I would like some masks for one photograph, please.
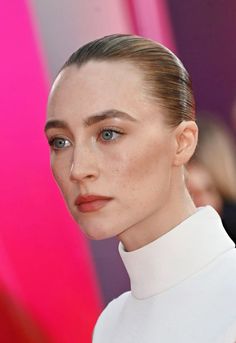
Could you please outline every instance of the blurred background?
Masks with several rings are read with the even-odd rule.
[[[99,314],[107,303],[129,288],[128,278],[118,255],[116,239],[91,243],[80,233],[64,205],[63,200],[52,178],[49,163],[49,153],[43,130],[45,119],[47,96],[51,84],[59,68],[71,53],[86,42],[110,33],[133,33],[157,40],[173,50],[184,63],[192,77],[198,112],[206,111],[211,113],[212,121],[217,120],[225,126],[228,133],[234,141],[236,126],[236,73],[235,69],[236,53],[236,0],[87,0],[0,0],[0,27],[1,49],[0,59],[1,91],[0,111],[1,115],[1,148],[0,206],[1,220],[0,229],[0,311],[10,312],[4,327],[16,333],[12,339],[6,331],[0,342],[52,342],[58,343],[91,342],[92,329]],[[32,337],[19,336],[22,331]]]

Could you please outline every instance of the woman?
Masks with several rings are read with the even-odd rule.
[[[127,35],[111,35],[89,43],[74,53],[64,65],[54,83],[49,97],[47,122],[45,130],[50,147],[52,171],[73,217],[88,237],[95,239],[103,239],[115,236],[120,240],[119,250],[131,280],[131,290],[110,303],[98,320],[94,332],[93,343],[130,342],[221,342],[236,316],[235,306],[231,306],[232,298],[236,296],[236,255],[233,243],[224,230],[217,213],[210,207],[197,210],[187,190],[184,179],[184,167],[194,152],[197,141],[197,127],[195,121],[194,99],[188,73],[175,55],[162,45],[140,37]]]
[[[209,204],[216,209],[221,216],[225,229],[234,242],[236,242],[236,164],[235,145],[234,138],[229,130],[225,126],[223,122],[206,113],[202,113],[198,119],[198,125],[200,132],[197,148],[193,157],[188,164],[188,173],[187,182],[188,188],[196,206],[202,206]]]

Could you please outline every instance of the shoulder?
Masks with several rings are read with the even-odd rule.
[[[102,312],[97,321],[94,329],[93,338],[93,342],[101,341],[100,337],[103,337],[104,335],[108,335],[108,333],[117,322],[118,321],[126,302],[131,295],[130,291],[124,293],[117,298],[111,301]]]
[[[235,321],[229,326],[224,335],[222,338],[222,343],[236,343],[236,318]]]
[[[117,298],[113,300],[108,304],[99,317],[97,322],[96,325],[97,326],[103,321],[107,319],[105,318],[109,318],[109,321],[116,318],[119,315],[123,308],[125,304],[131,293],[130,294],[130,291],[124,293]]]

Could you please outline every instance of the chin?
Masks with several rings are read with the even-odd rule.
[[[78,223],[79,226],[87,238],[94,240],[101,240],[111,238],[117,235],[113,233],[112,232],[109,228],[103,228],[105,227],[95,225],[93,226],[84,225],[80,223]]]
[[[102,213],[98,213],[94,212],[86,214],[79,215],[77,211],[70,211],[75,221],[78,225],[81,230],[86,236],[88,238],[94,240],[100,240],[107,239],[118,236],[123,230],[120,228],[124,226],[109,215],[105,215]]]
[[[116,236],[116,234],[114,234],[114,230],[111,230],[111,226],[109,225],[104,225],[104,223],[99,224],[98,220],[91,220],[91,218],[90,218],[85,219],[84,217],[82,221],[78,216],[74,216],[74,218],[76,222],[81,230],[86,236],[88,238],[94,240],[100,240],[110,238]]]

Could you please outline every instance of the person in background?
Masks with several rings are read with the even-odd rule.
[[[236,242],[236,149],[234,137],[221,120],[216,118],[212,115],[205,113],[201,113],[198,117],[199,136],[198,143],[195,153],[188,164],[187,184],[191,195],[197,207],[211,204],[220,214],[225,228],[230,237]]]
[[[184,176],[185,166],[193,154],[197,143],[198,130],[195,120],[195,103],[189,75],[181,62],[169,49],[158,43],[138,36],[115,34],[87,43],[71,55],[60,71],[52,87],[49,97],[45,132],[49,144],[52,171],[72,216],[89,238],[97,240],[115,237],[119,238],[119,251],[130,278],[131,290],[111,302],[101,314],[94,329],[93,343],[201,343],[222,343],[230,333],[227,343],[233,343],[232,337],[236,340],[236,250],[233,242],[224,230],[218,213],[210,206],[197,209],[187,189]]]

